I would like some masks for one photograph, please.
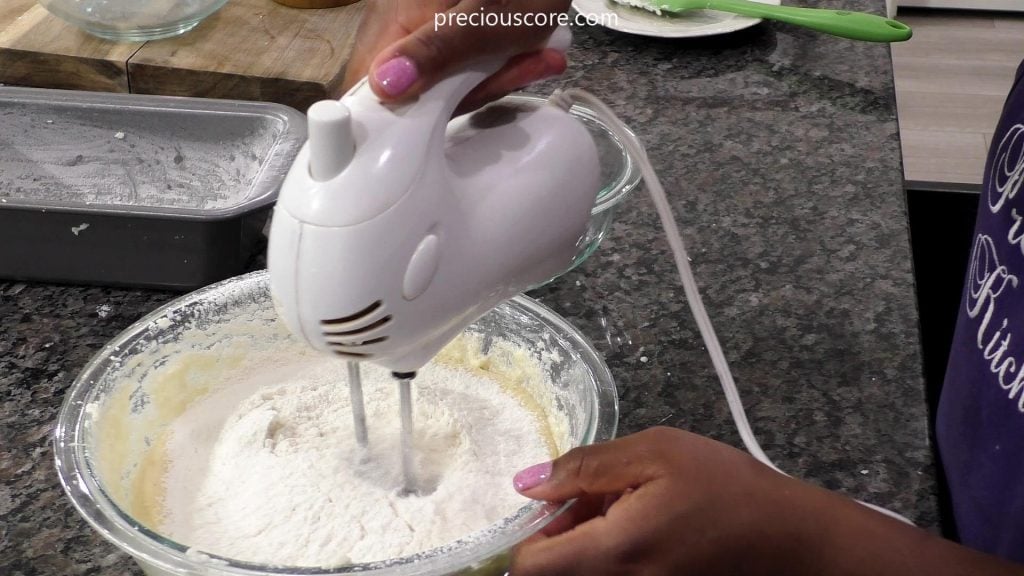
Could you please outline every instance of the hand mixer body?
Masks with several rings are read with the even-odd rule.
[[[289,328],[316,348],[355,360],[370,360],[399,373],[417,371],[460,331],[501,301],[555,275],[568,266],[585,231],[600,182],[597,150],[584,125],[554,106],[506,111],[502,118],[462,117],[448,126],[449,115],[463,95],[491,72],[493,66],[468,71],[443,81],[411,105],[394,109],[381,104],[364,83],[340,100],[351,116],[326,125],[327,129],[346,130],[337,153],[316,146],[339,146],[338,139],[314,137],[325,130],[311,110],[310,142],[301,151],[282,188],[272,225],[268,260],[274,301]],[[350,137],[355,151],[344,149]]]

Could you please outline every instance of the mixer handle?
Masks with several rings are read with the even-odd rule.
[[[407,104],[402,104],[392,108],[395,113],[407,119],[428,118],[433,121],[441,121],[445,125],[457,106],[467,94],[487,78],[501,69],[509,61],[507,56],[487,58],[474,63],[461,71],[440,81],[422,94],[415,100]],[[566,52],[571,44],[572,35],[568,27],[563,25],[556,28],[545,43],[544,48]],[[443,128],[440,133],[443,137]]]
[[[280,194],[278,204],[300,221],[321,226],[339,227],[362,223],[390,209],[406,194],[429,165],[436,173],[440,163],[445,162],[444,151],[446,129],[454,109],[470,91],[506,64],[504,56],[482,60],[436,84],[411,103],[385,104],[374,93],[365,78],[340,99],[318,102],[310,108],[308,116],[309,140],[295,161],[300,168],[290,171]],[[572,36],[566,28],[558,28],[549,38],[546,47],[564,51],[568,47]],[[371,182],[374,194],[361,194]]]

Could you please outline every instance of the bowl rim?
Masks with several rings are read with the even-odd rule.
[[[147,25],[127,26],[116,23],[112,24],[101,20],[84,18],[80,12],[65,8],[61,0],[39,0],[39,4],[50,13],[63,21],[84,31],[108,40],[115,38],[127,41],[139,41],[154,40],[175,36],[190,30],[199,23],[219,11],[227,4],[228,0],[214,0],[186,16]]]
[[[525,524],[481,538],[481,534],[496,527],[497,523],[449,544],[408,556],[382,561],[321,568],[268,565],[240,561],[200,552],[164,537],[140,524],[114,502],[93,472],[84,437],[84,427],[91,395],[95,389],[96,377],[107,363],[135,339],[150,331],[156,320],[172,316],[175,311],[203,301],[211,296],[239,294],[267,286],[270,278],[265,269],[225,280],[171,300],[138,320],[107,343],[81,370],[65,396],[52,437],[56,469],[61,485],[77,511],[100,535],[141,563],[175,573],[192,574],[197,570],[214,575],[308,574],[321,576],[351,574],[402,576],[439,576],[472,567],[502,554],[542,528],[572,505],[573,501],[557,506],[533,501],[500,522],[508,525]],[[559,337],[571,341],[585,368],[590,372],[595,387],[582,445],[609,440],[615,437],[618,421],[618,394],[610,370],[589,339],[550,308],[521,293],[500,305],[531,316],[545,325]]]

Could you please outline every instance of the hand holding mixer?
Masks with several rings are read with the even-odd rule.
[[[725,356],[699,293],[671,207],[642,145],[603,102],[583,90],[556,91],[542,108],[486,121],[448,122],[456,106],[470,90],[501,67],[501,60],[484,61],[442,81],[411,104],[391,106],[380,103],[364,79],[339,101],[320,101],[309,110],[309,138],[284,182],[272,224],[268,260],[272,293],[280,314],[292,332],[315,347],[350,360],[348,375],[358,442],[367,443],[357,360],[369,360],[392,370],[399,383],[404,491],[416,492],[411,449],[412,417],[410,382],[418,370],[464,328],[506,298],[558,274],[567,267],[584,232],[598,189],[599,164],[596,148],[586,129],[567,113],[575,99],[586,102],[603,118],[638,164],[664,230],[689,304],[718,376],[743,443],[753,457],[782,474],[761,449],[751,429]],[[559,28],[548,45],[568,48],[568,29]],[[864,505],[908,523],[902,516],[871,504]]]
[[[411,466],[411,378],[451,339],[498,303],[563,271],[571,262],[584,234],[599,187],[598,151],[586,128],[563,108],[551,104],[532,110],[506,110],[507,114],[448,123],[458,103],[473,88],[500,68],[504,61],[490,59],[443,80],[413,102],[399,105],[382,104],[365,79],[339,100],[318,101],[308,110],[309,138],[284,181],[272,223],[268,259],[272,294],[280,314],[291,331],[318,349],[350,360],[349,379],[358,442],[365,445],[366,433],[357,361],[371,361],[392,370],[399,383],[403,429],[403,468],[406,490],[415,490]],[[552,42],[568,46],[568,29],[559,29]]]

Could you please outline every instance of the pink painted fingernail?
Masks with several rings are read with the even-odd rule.
[[[399,56],[389,60],[377,68],[375,72],[375,79],[389,96],[396,97],[407,91],[418,79],[418,71],[414,62],[406,56]]]
[[[527,491],[542,484],[550,478],[552,470],[552,465],[551,461],[531,466],[517,473],[514,477],[513,482],[515,489],[519,492]]]

